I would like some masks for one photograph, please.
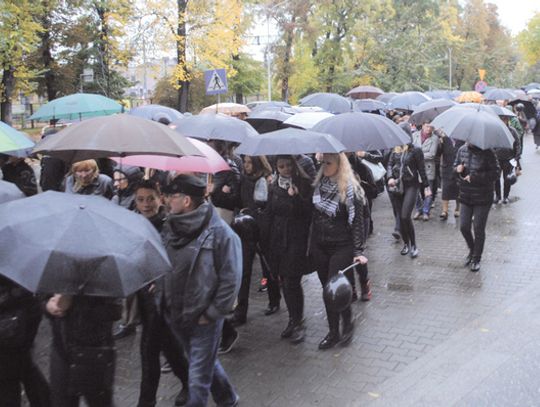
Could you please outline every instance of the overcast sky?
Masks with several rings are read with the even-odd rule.
[[[495,4],[498,6],[499,14],[499,18],[503,25],[510,29],[513,35],[517,34],[526,27],[528,22],[535,12],[540,11],[540,0],[487,0],[486,2]]]

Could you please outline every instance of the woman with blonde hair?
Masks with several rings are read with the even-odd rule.
[[[365,242],[365,225],[364,220],[367,203],[364,192],[350,165],[349,161],[344,153],[338,154],[324,154],[321,167],[314,185],[312,223],[310,245],[310,254],[313,267],[317,272],[323,288],[330,278],[352,263],[360,263],[363,289],[368,285],[367,274],[367,265],[368,259],[364,256]],[[319,349],[328,349],[339,343],[344,346],[348,345],[352,339],[354,328],[350,304],[343,312],[337,312],[332,309],[332,305],[325,303],[329,327],[329,332],[319,344]],[[343,321],[343,328],[340,336],[340,317]],[[348,275],[350,281],[353,275]]]
[[[113,196],[113,184],[111,178],[103,174],[100,174],[98,166],[95,160],[91,159],[77,162],[72,165],[70,175],[66,178],[65,191],[67,193],[74,193],[86,195],[99,195],[111,200]]]

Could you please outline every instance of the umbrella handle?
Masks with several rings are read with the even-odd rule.
[[[349,270],[361,264],[359,263],[361,262],[356,262],[354,263],[353,263],[344,269],[343,270],[339,270],[338,273],[343,274]]]

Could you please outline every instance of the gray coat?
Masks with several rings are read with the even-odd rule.
[[[211,203],[204,203],[194,211],[187,214],[169,216],[163,227],[162,236],[174,270],[165,276],[157,286],[156,297],[160,303],[159,307],[168,311],[173,325],[181,329],[193,327],[202,315],[211,321],[223,318],[232,310],[239,289],[242,273],[242,252],[240,239],[221,218]]]
[[[423,144],[421,142],[421,131],[418,131],[413,134],[413,144],[417,147],[421,148],[424,154],[424,158],[426,174],[429,181],[433,181],[436,177],[436,173],[435,160],[439,144],[439,140],[437,136],[433,133],[429,138],[425,140]]]

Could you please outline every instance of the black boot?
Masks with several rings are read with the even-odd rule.
[[[467,267],[471,264],[473,259],[473,256],[472,249],[467,256],[465,261],[464,266]]]
[[[293,329],[292,333],[290,337],[290,341],[294,344],[297,344],[303,342],[305,338],[305,332],[306,330],[302,320],[299,322],[295,323]]]
[[[294,321],[291,319],[290,318],[287,326],[281,333],[281,338],[289,338],[292,336],[295,325]]]
[[[344,323],[343,331],[340,343],[341,346],[348,346],[351,342],[353,337],[354,331],[354,323],[355,322],[351,321],[349,323],[345,324]]]
[[[335,346],[339,341],[339,333],[330,331],[323,339],[319,344],[318,349],[323,350],[329,349]]]
[[[184,385],[180,393],[176,396],[175,401],[175,406],[183,406],[187,403],[188,399],[188,387]]]

